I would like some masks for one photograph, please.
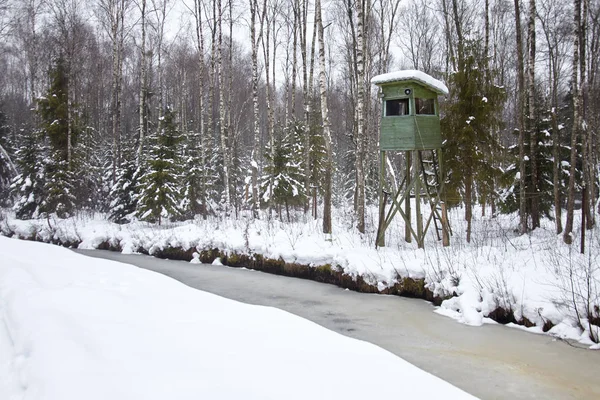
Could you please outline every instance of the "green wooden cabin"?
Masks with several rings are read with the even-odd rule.
[[[374,77],[371,82],[380,87],[380,96],[382,100],[382,113],[380,135],[380,151],[392,150],[403,151],[441,149],[442,143],[439,115],[438,95],[443,95],[448,93],[447,89],[443,83],[419,71],[398,71]]]

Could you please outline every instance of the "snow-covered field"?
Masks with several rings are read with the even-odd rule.
[[[495,218],[479,216],[476,210],[471,244],[465,241],[465,224],[462,210],[456,209],[449,212],[453,234],[450,247],[443,248],[431,228],[423,251],[403,240],[404,226],[398,219],[388,230],[385,248],[374,248],[377,210],[371,207],[368,214],[367,233],[357,234],[351,210],[335,209],[333,234],[330,238],[321,232],[321,221],[297,214],[293,222],[282,222],[274,218],[254,219],[242,216],[237,219],[223,219],[215,217],[158,226],[140,222],[120,226],[106,221],[103,215],[84,216],[63,220],[58,219],[21,221],[15,219],[8,213],[0,224],[2,232],[22,237],[36,236],[40,240],[80,243],[79,248],[94,248],[106,241],[117,244],[128,254],[142,248],[151,254],[167,247],[199,250],[217,248],[228,253],[259,254],[269,258],[316,266],[329,264],[354,277],[360,276],[367,282],[378,286],[380,290],[393,285],[403,277],[424,278],[428,288],[441,297],[453,297],[443,302],[437,312],[469,325],[481,325],[493,321],[487,317],[501,309],[507,311],[518,323],[536,326],[526,329],[540,333],[545,325],[550,334],[598,348],[590,339],[590,335],[598,337],[600,314],[600,232],[598,228],[587,233],[587,253],[580,256],[578,244],[569,247],[563,244],[561,235],[555,235],[552,221],[544,220],[542,226],[529,235],[520,236],[514,231],[518,223],[516,215],[501,215]]]
[[[72,400],[111,399],[324,399],[417,398],[469,399],[473,397],[374,345],[346,337],[278,309],[243,304],[191,288],[164,276],[125,264],[82,256],[61,247],[0,237],[0,399]]]

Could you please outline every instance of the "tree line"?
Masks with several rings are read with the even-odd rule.
[[[0,0],[0,188],[2,205],[13,207],[18,218],[43,217],[55,212],[61,218],[83,210],[106,212],[112,220],[122,224],[134,218],[155,222],[219,214],[235,216],[244,209],[259,217],[260,209],[290,220],[290,210],[319,213],[325,233],[331,233],[331,205],[352,205],[356,229],[364,234],[366,205],[377,203],[379,175],[378,133],[381,104],[370,78],[395,69],[418,69],[446,82],[451,92],[441,102],[444,155],[448,170],[445,200],[450,206],[464,206],[469,241],[473,206],[479,203],[483,212],[518,212],[521,234],[540,227],[540,218],[550,217],[567,244],[572,241],[575,209],[582,209],[582,224],[589,229],[594,225],[598,206],[598,133],[600,110],[600,0],[573,0],[572,4],[546,0],[409,0],[247,0]],[[388,155],[388,180],[401,176],[405,164],[401,153]]]

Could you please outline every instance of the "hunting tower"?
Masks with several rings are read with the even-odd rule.
[[[380,215],[376,246],[385,246],[385,232],[396,214],[400,214],[405,222],[405,238],[408,243],[414,238],[422,249],[425,235],[433,220],[438,238],[443,239],[446,246],[449,241],[449,228],[442,198],[444,177],[443,173],[442,142],[439,114],[438,95],[448,95],[448,89],[443,83],[420,71],[406,70],[376,76],[370,81],[380,87],[379,94],[382,101],[382,110],[380,136]],[[386,154],[389,150],[403,152],[406,165],[404,176],[396,191],[392,191],[386,180]],[[410,197],[415,197],[416,230],[412,226]],[[421,212],[421,198],[428,202],[430,209],[425,221]],[[389,197],[391,201],[390,208],[385,212]]]

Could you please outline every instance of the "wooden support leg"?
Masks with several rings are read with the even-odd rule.
[[[380,151],[380,171],[379,194],[379,223],[376,241],[376,247],[385,247],[385,205],[387,201],[387,193],[384,192],[385,172],[385,166],[386,156],[385,151]]]
[[[404,214],[406,215],[405,222],[405,240],[408,244],[412,242],[411,227],[411,215],[410,196],[409,192],[405,199],[405,207]],[[411,183],[411,151],[405,152],[406,170],[406,188],[410,187]]]
[[[446,204],[442,202],[441,206],[442,216],[442,242],[444,247],[446,247],[450,245],[449,233],[448,224],[448,220]]]
[[[417,236],[417,242],[418,248],[424,248],[424,242],[423,221],[421,211],[421,188],[422,184],[421,179],[421,173],[422,173],[420,164],[419,157],[414,157],[414,164],[413,168],[415,183],[415,205]]]

